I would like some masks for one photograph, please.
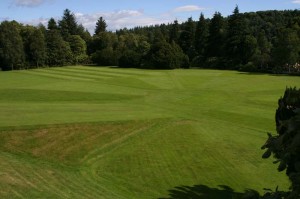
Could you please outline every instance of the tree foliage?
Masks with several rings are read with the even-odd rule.
[[[197,55],[204,56],[204,53],[207,45],[208,29],[208,25],[206,20],[202,12],[199,19],[199,22],[198,20],[197,25],[195,35],[195,44],[194,44]]]
[[[175,68],[182,67],[194,67],[224,69],[233,69],[254,72],[289,73],[300,74],[300,10],[272,11],[264,11],[245,13],[240,13],[237,5],[229,17],[223,17],[221,13],[216,12],[211,19],[205,17],[201,13],[198,21],[194,21],[191,17],[180,24],[176,19],[173,23],[121,29],[114,32],[107,31],[107,25],[104,18],[100,17],[95,25],[95,33],[93,37],[83,26],[77,22],[76,17],[69,9],[64,10],[61,19],[50,18],[47,28],[41,24],[37,27],[20,24],[14,21],[10,22],[5,21],[1,23],[0,55],[1,67],[4,70],[60,65],[89,63],[93,64],[108,63],[115,65],[119,63],[123,67]],[[108,52],[111,62],[104,56],[104,52]],[[160,65],[154,66],[155,62]],[[89,60],[98,60],[94,62]]]
[[[61,31],[61,34],[65,41],[69,39],[67,38],[70,37],[72,35],[77,35],[78,33],[78,26],[75,15],[68,9],[67,8],[64,12],[62,19],[58,22],[60,31]]]
[[[106,32],[107,25],[106,22],[103,17],[100,17],[97,22],[96,25],[95,31],[95,35],[97,35],[103,32]]]
[[[179,27],[178,20],[175,20],[173,24],[172,23],[170,28],[169,35],[169,41],[170,43],[174,41],[174,42],[178,43],[179,35],[180,35],[179,33],[180,29]]]
[[[298,36],[296,31],[292,29],[288,28],[286,29],[280,30],[277,38],[274,44],[273,54],[275,67],[280,68],[280,70],[284,70],[284,68],[289,71],[293,70],[293,66],[298,62],[300,57],[299,56],[300,48],[299,44],[300,44],[299,36]]]
[[[273,154],[276,160],[274,163],[278,163],[278,171],[285,171],[291,182],[291,189],[289,193],[281,193],[269,194],[275,196],[269,198],[276,198],[275,195],[286,195],[285,198],[290,199],[296,199],[300,198],[300,89],[292,88],[287,88],[284,94],[284,96],[279,99],[278,103],[278,107],[275,118],[276,120],[276,125],[277,135],[268,134],[268,139],[261,149],[266,149],[266,150],[262,157],[265,158],[269,158]]]
[[[19,69],[24,68],[25,62],[25,55],[24,51],[22,38],[20,34],[20,27],[18,23],[14,21],[11,22],[5,21],[1,23],[0,28],[0,65],[3,71],[4,70],[8,70]]]
[[[58,27],[57,23],[54,18],[50,18],[50,20],[48,22],[48,30],[53,30],[58,29]]]
[[[213,17],[210,23],[209,27],[208,46],[207,44],[206,55],[208,57],[220,57],[224,56],[224,48],[223,48],[225,43],[224,42],[225,36],[224,19],[220,12],[216,12]]]
[[[188,59],[187,55],[185,55],[180,47],[174,42],[171,44],[165,41],[160,41],[162,42],[158,42],[153,45],[145,58],[144,66],[147,68],[160,69],[173,69],[183,67],[187,67],[188,63]]]
[[[71,35],[68,40],[73,56],[75,65],[76,64],[85,63],[88,58],[87,57],[86,51],[87,49],[86,42],[78,35]]]
[[[46,40],[47,44],[47,49],[48,65],[51,66],[61,66],[65,65],[70,64],[73,62],[73,58],[71,49],[69,43],[63,40],[63,38],[58,30],[51,30],[47,32],[47,36]]]
[[[30,58],[29,58],[31,65],[35,65],[37,67],[44,66],[46,62],[47,58],[47,48],[44,35],[43,34],[40,29],[35,29],[31,35],[30,34],[29,42],[30,40],[29,49],[29,54]]]

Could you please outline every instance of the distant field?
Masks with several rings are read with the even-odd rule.
[[[266,132],[275,132],[274,115],[278,100],[287,86],[300,86],[300,78],[296,77],[241,73],[233,71],[203,70],[182,70],[162,71],[75,66],[69,67],[7,72],[0,72],[0,198],[113,198],[120,199],[167,198],[180,199],[198,195],[201,199],[213,194],[214,198],[231,198],[233,193],[238,194],[252,188],[262,193],[264,188],[275,189],[278,184],[280,189],[287,189],[289,184],[284,173],[278,173],[271,160],[261,160],[263,151],[259,149],[266,139]]]

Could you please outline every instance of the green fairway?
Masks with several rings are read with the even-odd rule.
[[[226,199],[229,192],[241,193],[248,189],[254,189],[263,194],[263,188],[275,189],[278,184],[280,190],[286,190],[289,185],[286,175],[276,171],[277,166],[272,164],[272,158],[266,160],[260,159],[263,152],[260,148],[267,137],[266,132],[275,132],[274,116],[278,98],[283,95],[286,86],[300,86],[300,77],[242,73],[234,71],[202,70],[146,70],[75,66],[0,73],[0,198],[114,198],[119,199],[168,198],[179,199],[198,194],[200,198],[207,198],[204,192],[214,194],[215,198]]]

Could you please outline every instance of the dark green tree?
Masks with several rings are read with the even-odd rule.
[[[247,64],[247,63],[252,61],[258,52],[259,49],[258,48],[257,40],[254,36],[250,35],[246,35],[243,39],[242,41],[241,48],[241,57],[240,59],[242,64]]]
[[[67,41],[69,36],[72,35],[77,35],[78,33],[78,26],[75,15],[69,9],[65,9],[64,12],[62,19],[58,22],[61,33],[65,41]]]
[[[72,52],[70,46],[68,42],[64,41],[59,31],[57,30],[51,30],[47,32],[46,42],[47,44],[47,58],[48,56],[47,62],[49,66],[62,66],[73,63],[73,59]]]
[[[103,17],[100,17],[97,22],[96,25],[95,31],[95,35],[97,35],[103,32],[106,32],[107,25],[106,22]]]
[[[108,47],[101,50],[97,50],[96,52],[91,55],[91,58],[93,62],[100,66],[117,66],[118,64],[118,59],[116,51],[111,47]]]
[[[119,66],[125,68],[133,68],[131,67],[139,68],[141,64],[141,61],[142,55],[135,51],[134,50],[126,49],[122,54],[120,58],[119,59]]]
[[[88,30],[84,28],[82,24],[79,24],[78,27],[78,35],[87,43],[89,43],[90,42],[92,38],[91,35]]]
[[[50,20],[48,22],[48,28],[47,26],[48,30],[54,30],[58,29],[58,27],[57,23],[54,18],[50,18]]]
[[[163,41],[164,43],[166,40],[166,39],[162,32],[159,28],[156,28],[154,31],[153,36],[154,34],[153,44],[159,42]]]
[[[283,97],[279,99],[278,103],[278,107],[275,118],[276,120],[276,125],[277,135],[268,134],[268,139],[261,149],[267,149],[262,157],[265,158],[269,158],[273,154],[276,160],[274,163],[279,163],[278,171],[285,171],[291,182],[291,188],[290,192],[286,193],[268,193],[269,197],[264,197],[262,198],[278,199],[276,198],[299,199],[300,197],[300,90],[295,88],[287,88],[285,92]]]
[[[119,60],[119,66],[128,68],[129,67],[136,67],[136,68],[140,67],[142,58],[144,56],[149,52],[150,48],[150,44],[146,41],[148,39],[144,36],[132,33],[124,32],[119,36],[118,41],[117,49]]]
[[[257,55],[256,55],[254,63],[257,65],[259,70],[263,71],[267,71],[269,65],[271,60],[271,44],[268,40],[267,38],[264,30],[261,30],[258,35],[257,37],[258,51]]]
[[[111,32],[102,32],[98,34],[93,36],[93,37],[89,44],[89,54],[91,54],[97,51],[98,50],[102,50],[106,48],[110,48],[115,49],[118,43],[118,39],[116,35],[117,34],[115,34]]]
[[[178,43],[179,36],[180,34],[180,30],[178,22],[178,20],[175,20],[173,24],[171,24],[171,27],[169,33],[169,42],[171,43],[173,41],[177,43]]]
[[[25,64],[27,68],[31,63],[32,62],[30,52],[31,35],[32,35],[35,29],[35,27],[28,25],[24,26],[21,26],[20,32],[21,38],[22,36],[23,45],[25,56]]]
[[[206,49],[208,33],[208,26],[205,18],[202,12],[199,19],[199,20],[197,24],[195,35],[195,48],[197,55],[204,56],[205,49]]]
[[[285,72],[291,72],[292,69],[294,65],[298,62],[299,62],[300,42],[297,32],[292,29],[281,29],[279,33],[275,42],[273,51],[272,55],[275,67],[277,65],[276,69],[280,72],[284,71]]]
[[[75,65],[85,63],[88,58],[86,52],[87,48],[86,43],[79,35],[71,35],[68,40],[70,47],[71,48],[74,60]]]
[[[10,22],[8,21],[3,21],[0,25],[0,65],[3,71],[4,70],[8,70],[21,69],[24,67],[25,61],[25,57],[22,38],[20,35],[20,24],[19,24],[15,21]]]
[[[47,58],[47,46],[45,40],[45,38],[41,30],[36,28],[30,36],[29,41],[30,41],[29,46],[29,54],[31,62],[31,64],[35,66],[35,67],[44,66],[46,62]]]
[[[181,32],[179,39],[179,44],[182,49],[189,57],[191,60],[195,55],[195,48],[194,44],[195,38],[195,25],[193,19],[190,17],[186,23],[184,25]]]
[[[164,41],[158,42],[157,42],[153,45],[152,45],[150,50],[146,56],[144,60],[143,66],[147,68],[160,69],[173,69],[183,67],[188,67],[188,58],[183,52],[181,48],[174,42],[171,44],[163,40]]]
[[[205,52],[205,67],[213,68],[217,68],[224,69],[225,67],[224,59],[225,55],[224,47],[225,43],[225,21],[221,14],[218,12],[216,12],[211,20],[210,24],[209,25],[209,33],[207,45]]]
[[[209,32],[207,48],[206,52],[206,56],[209,57],[220,57],[224,56],[224,52],[223,48],[224,46],[225,32],[224,19],[220,13],[218,12],[216,12],[211,20],[209,27]]]
[[[205,65],[205,51],[207,46],[208,34],[208,25],[206,20],[204,17],[203,13],[201,13],[199,20],[197,23],[195,35],[195,42],[194,47],[195,45],[196,56],[193,60],[192,65],[195,67],[201,67]]]
[[[234,65],[231,67],[237,66],[241,64],[246,64],[247,62],[248,61],[244,59],[248,56],[244,55],[248,52],[244,52],[246,51],[247,44],[249,41],[246,41],[247,32],[247,27],[242,15],[239,12],[238,6],[236,6],[234,10],[232,15],[229,17],[228,22],[227,40],[226,45],[226,51],[227,57],[229,64]],[[249,40],[249,38],[247,38],[247,40]]]

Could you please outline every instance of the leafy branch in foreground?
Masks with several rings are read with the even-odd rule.
[[[270,192],[264,195],[263,198],[275,198],[300,199],[300,89],[292,88],[287,88],[284,94],[284,96],[279,99],[278,103],[279,107],[276,111],[276,125],[277,135],[274,136],[268,133],[268,138],[266,142],[262,147],[262,149],[267,149],[262,157],[265,158],[269,158],[273,154],[276,159],[275,164],[279,162],[278,171],[285,171],[291,182],[290,190],[288,193],[280,192]]]

